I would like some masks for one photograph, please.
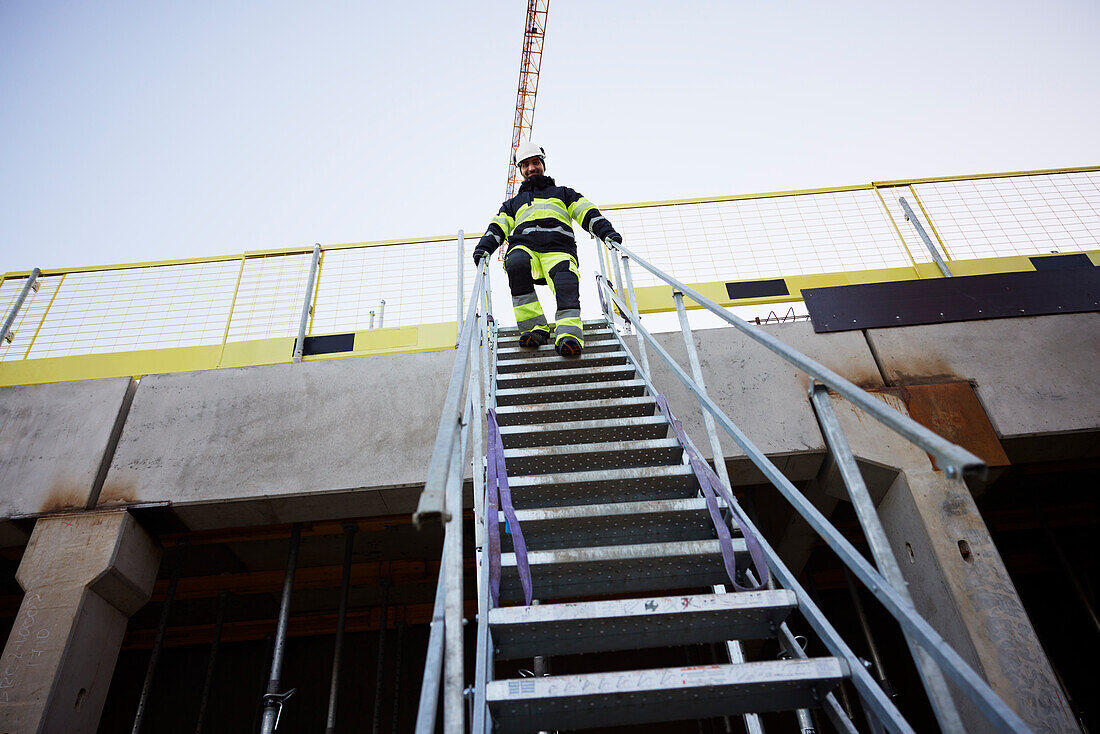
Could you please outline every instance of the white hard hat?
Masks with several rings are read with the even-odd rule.
[[[529,140],[521,141],[513,157],[513,164],[517,166],[525,160],[534,157],[539,157],[545,166],[546,154],[544,149]]]

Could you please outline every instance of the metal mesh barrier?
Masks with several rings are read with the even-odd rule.
[[[933,260],[897,201],[902,196],[948,261],[1100,249],[1100,169],[1069,169],[1057,171],[881,183],[812,191],[606,207],[605,213],[635,251],[676,278],[695,283],[911,267]],[[45,272],[15,316],[12,341],[0,341],[0,362],[210,345],[296,336],[312,258],[307,248],[171,263]],[[408,241],[330,246],[322,250],[307,333],[324,334],[453,322],[456,314],[457,255],[453,236]],[[27,274],[10,272],[0,284],[0,305],[10,314]],[[635,273],[638,287],[658,283],[649,273]],[[465,264],[480,235],[465,238]],[[498,278],[495,297],[506,298],[506,285]],[[465,288],[468,299],[472,269],[467,263]],[[581,239],[582,260],[591,247]]]

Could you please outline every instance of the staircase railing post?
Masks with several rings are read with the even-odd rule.
[[[912,599],[907,584],[889,542],[871,497],[831,402],[827,388],[814,383],[810,390],[810,397],[826,440],[846,487],[877,567],[889,584],[903,599],[912,605]],[[902,630],[942,731],[949,732],[965,730],[942,671],[915,640]]]
[[[457,268],[456,273],[457,277],[456,294],[457,305],[456,308],[456,338],[462,333],[463,327],[464,283],[464,269],[465,265],[464,246],[464,231],[460,229],[457,234]]]
[[[2,327],[0,327],[0,340],[12,341],[15,335],[11,332],[11,328],[15,320],[31,289],[38,290],[38,279],[41,272],[39,268],[34,268],[26,280],[13,304],[5,318]]]
[[[621,257],[630,309],[631,318],[636,326],[639,326],[641,321],[640,310],[637,303],[630,267],[630,261],[628,256],[622,253]],[[643,369],[646,375],[650,375],[650,367],[644,341],[640,336],[638,339],[639,355]]]
[[[318,267],[321,255],[321,247],[319,243],[314,246],[307,282],[298,331],[293,354],[293,363],[301,363],[304,349],[304,341],[314,298],[314,289]]]
[[[899,197],[899,202],[905,212],[906,220],[911,222],[933,258],[944,277],[952,277],[953,275],[936,246],[931,240],[904,197]]]

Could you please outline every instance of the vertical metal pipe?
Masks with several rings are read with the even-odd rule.
[[[473,459],[474,521],[478,600],[474,681],[473,686],[471,725],[474,732],[484,732],[486,715],[486,687],[491,674],[491,667],[488,625],[489,597],[487,569],[488,565],[488,531],[486,513],[485,449],[482,434],[482,419],[481,388],[488,388],[489,382],[492,378],[489,370],[480,368],[482,364],[489,365],[488,349],[490,325],[487,318],[479,315],[478,332],[481,336],[481,350],[472,350],[470,391],[473,403],[471,414],[472,423]],[[492,400],[486,389],[486,400]],[[485,310],[485,301],[483,292],[483,310]]]
[[[373,710],[372,734],[378,734],[381,724],[381,716],[383,689],[383,683],[386,635],[388,624],[388,610],[391,585],[390,579],[386,578],[381,580],[383,593],[380,617],[379,636],[379,645],[376,664],[376,675],[375,696]]]
[[[464,268],[465,264],[464,245],[464,231],[460,229],[457,234],[457,285],[456,289],[457,297],[456,322],[456,338],[462,333],[463,323],[464,281]]]
[[[641,318],[636,298],[631,274],[629,258],[625,255],[621,256],[625,278],[628,300],[632,316],[636,323],[640,322]],[[644,371],[647,376],[651,373],[644,338],[639,335],[638,339],[639,357]]]
[[[186,538],[181,540],[177,548],[177,554],[171,574],[149,661],[132,728],[132,734],[139,734],[142,725],[145,711],[154,678],[176,591],[187,546]]]
[[[34,268],[21,289],[20,293],[6,316],[0,331],[0,338],[9,342],[13,341],[14,335],[10,332],[18,313],[32,288],[37,289],[37,280],[41,272],[39,268]]]
[[[355,523],[343,523],[345,543],[344,548],[341,588],[338,611],[337,625],[334,646],[334,653],[330,684],[330,690],[326,723],[326,734],[334,734],[338,699],[339,679],[350,585],[351,565],[355,537],[358,527]]]
[[[844,566],[843,570],[850,595],[859,625],[868,646],[873,671],[885,693],[890,697],[894,697],[895,693],[886,674],[879,651],[867,619],[862,601],[848,569]]]
[[[196,734],[202,734],[215,667],[220,644],[229,594],[223,590],[218,596],[217,614],[213,639],[210,650],[196,728]]]
[[[439,699],[443,654],[445,615],[445,600],[447,560],[446,541],[443,548],[433,608],[433,615],[429,627],[429,639],[425,657],[415,730],[416,734],[432,734],[435,728]]]
[[[911,222],[933,258],[941,272],[946,277],[952,277],[952,274],[936,246],[931,240],[904,197],[899,197],[899,202],[905,212],[906,219]]]
[[[292,528],[286,573],[283,586],[272,661],[266,692],[263,698],[264,704],[261,734],[272,734],[276,728],[284,702],[295,690],[280,695],[281,672],[285,649],[290,610],[290,603],[297,563],[300,542],[301,528],[300,523],[295,523]]]
[[[395,682],[393,694],[393,702],[391,722],[391,734],[398,734],[399,721],[400,715],[402,667],[402,657],[404,640],[404,636],[407,625],[403,621],[397,624],[397,634],[396,649],[393,674]]]
[[[368,329],[375,329],[375,309],[371,308],[369,312],[369,318]]]
[[[383,328],[384,324],[384,314],[386,302],[385,299],[381,299],[379,304],[378,313],[378,328]]]
[[[469,435],[469,423],[470,401],[468,397],[460,425],[460,436],[453,446],[449,466],[449,475],[446,487],[446,506],[450,517],[446,524],[445,544],[446,584],[444,641],[443,710],[445,731],[463,731],[465,727],[463,638],[464,632],[463,607],[463,535],[462,488]]]
[[[614,290],[622,295],[624,302],[628,296],[623,291],[624,289],[619,259],[613,252],[609,254],[611,262],[614,267],[615,280],[614,284]],[[613,301],[608,304],[609,309],[613,314],[615,309],[615,305]],[[639,335],[638,339],[640,344],[642,337]]]
[[[307,326],[312,307],[314,287],[321,253],[321,247],[318,242],[314,248],[307,282],[298,332],[293,355],[293,363],[300,363],[302,359]]]
[[[835,412],[826,386],[811,383],[810,396],[822,430],[847,489],[876,565],[890,586],[906,601],[913,604],[906,582],[877,513],[875,507]],[[926,651],[909,636],[905,635],[907,644],[913,657],[941,730],[945,732],[962,732],[964,728],[943,672]]]

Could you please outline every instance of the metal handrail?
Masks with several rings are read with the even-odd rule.
[[[476,316],[479,298],[487,268],[487,259],[483,258],[479,264],[473,285],[472,295],[458,340],[456,355],[449,382],[424,489],[413,517],[414,524],[419,528],[425,520],[450,521],[451,515],[446,505],[445,489],[451,453],[458,436],[463,408],[462,397],[470,366],[470,352],[477,321]],[[456,513],[461,517],[461,507]]]
[[[631,306],[603,280],[599,282],[609,320],[614,306],[630,316],[641,342],[645,341],[658,354],[685,387],[696,396],[700,404],[733,439],[760,470],[901,625],[904,634],[942,669],[993,723],[1005,731],[1025,732],[1029,729],[1019,717],[943,639],[916,611],[908,597],[898,592],[797,489],[706,394],[639,321]],[[958,478],[965,474],[984,474],[985,464],[973,454],[945,440],[901,414],[884,405],[860,388],[768,334],[741,321],[708,299],[630,252],[626,247],[608,240],[605,246],[637,261],[641,266],[799,368],[932,455],[950,478]],[[781,562],[771,567],[781,582],[806,602],[806,618],[834,653],[843,658],[846,647]],[[908,731],[908,727],[892,705],[884,706],[878,686],[869,689],[857,670],[852,680],[879,717],[892,724],[895,731]],[[761,539],[770,565],[779,559],[769,545]]]
[[[928,453],[933,455],[948,477],[953,478],[972,475],[984,478],[987,468],[985,463],[971,452],[946,440],[910,418],[888,407],[854,384],[828,368],[785,344],[764,330],[755,328],[690,287],[660,270],[621,245],[608,240],[605,244],[637,262],[642,267],[727,322],[752,339],[817,380]]]

